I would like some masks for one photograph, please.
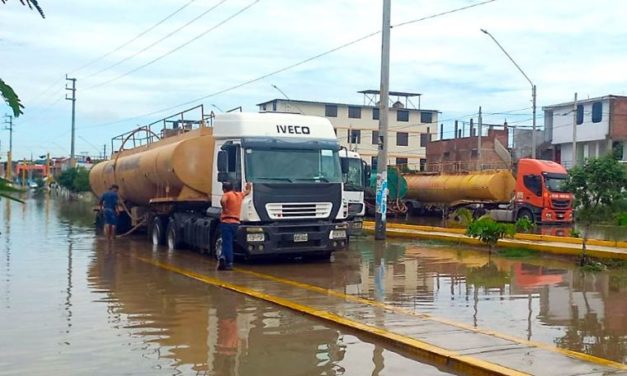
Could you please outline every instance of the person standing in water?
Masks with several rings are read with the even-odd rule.
[[[105,235],[109,240],[113,240],[115,238],[115,234],[117,223],[117,210],[119,198],[118,193],[119,188],[117,185],[113,184],[108,191],[103,194],[101,198],[99,203],[104,217],[104,231]]]

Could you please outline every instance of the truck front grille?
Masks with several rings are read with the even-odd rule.
[[[329,218],[332,208],[332,203],[325,202],[321,203],[317,203],[270,203],[266,204],[266,209],[270,218],[274,220],[279,219],[289,219],[293,218],[302,219],[306,219]]]
[[[570,208],[570,200],[563,200],[553,199],[552,202],[553,208],[556,209],[566,209]]]

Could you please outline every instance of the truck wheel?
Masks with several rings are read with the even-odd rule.
[[[221,233],[219,227],[215,229],[215,230],[212,247],[211,248],[210,252],[218,261],[222,256],[222,246],[223,242]]]
[[[152,245],[165,245],[165,233],[164,228],[163,221],[160,216],[156,216],[153,220],[151,232]]]
[[[520,211],[519,209],[517,216],[517,220],[519,219],[526,218],[532,222],[533,223],[534,223],[534,219],[533,215],[530,210],[526,209],[521,209]]]
[[[176,250],[181,248],[182,244],[181,239],[180,241],[180,236],[177,230],[175,220],[171,219],[168,224],[166,232],[166,242],[169,250]]]

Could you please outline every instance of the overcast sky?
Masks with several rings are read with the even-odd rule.
[[[64,74],[77,77],[77,151],[97,155],[113,136],[191,105],[186,102],[228,109],[242,105],[245,111],[257,111],[256,103],[283,96],[271,86],[275,84],[292,99],[363,103],[358,90],[379,88],[380,34],[294,68],[203,100],[196,100],[309,58],[381,29],[381,0],[194,0],[113,0],[101,1],[69,0],[39,0],[47,16],[43,19],[16,0],[0,6],[0,76],[16,90],[25,105],[25,115],[15,121],[14,156],[20,158],[45,154],[68,155],[70,140],[70,102],[64,99]],[[488,29],[518,62],[538,87],[538,107],[570,100],[576,90],[582,98],[612,94],[624,94],[626,85],[627,28],[622,17],[627,9],[627,3],[617,0],[582,1],[500,0],[470,9],[392,29],[391,90],[423,93],[422,108],[439,110],[443,120],[469,120],[481,105],[486,115],[484,122],[531,124],[531,86],[480,28]],[[392,0],[392,24],[398,23],[481,2],[465,0]],[[185,8],[138,39],[102,59],[94,60],[122,45],[188,3]],[[2,155],[8,150],[8,131],[0,132]],[[0,103],[0,114],[10,110]],[[543,118],[539,109],[539,125]]]

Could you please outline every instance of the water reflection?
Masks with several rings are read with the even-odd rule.
[[[403,247],[404,254],[392,251],[396,261],[387,259],[384,268],[372,255],[378,252],[370,242],[362,242],[354,245],[362,255],[361,261],[369,265],[362,266],[361,285],[356,289],[362,296],[379,300],[383,298],[387,303],[412,309],[418,313],[430,313],[513,335],[555,344],[562,347],[622,362],[627,364],[627,269],[615,270],[599,273],[584,273],[571,262],[547,258],[529,257],[521,260],[492,256],[484,252],[424,243],[387,242]]]
[[[121,241],[110,245],[105,241],[98,241],[95,245],[96,251],[88,273],[90,286],[104,296],[98,300],[108,306],[109,320],[121,329],[131,331],[131,335],[143,337],[142,344],[133,344],[133,351],[141,351],[145,356],[172,360],[172,368],[183,371],[188,366],[195,372],[220,375],[259,374],[291,375],[296,374],[318,374],[337,375],[336,365],[343,360],[345,349],[339,331],[318,324],[314,321],[303,320],[293,314],[221,289],[201,285],[185,277],[173,275],[163,278],[163,272],[134,258],[133,255],[141,253],[146,243],[134,241]],[[297,335],[299,339],[286,347],[286,342]]]

